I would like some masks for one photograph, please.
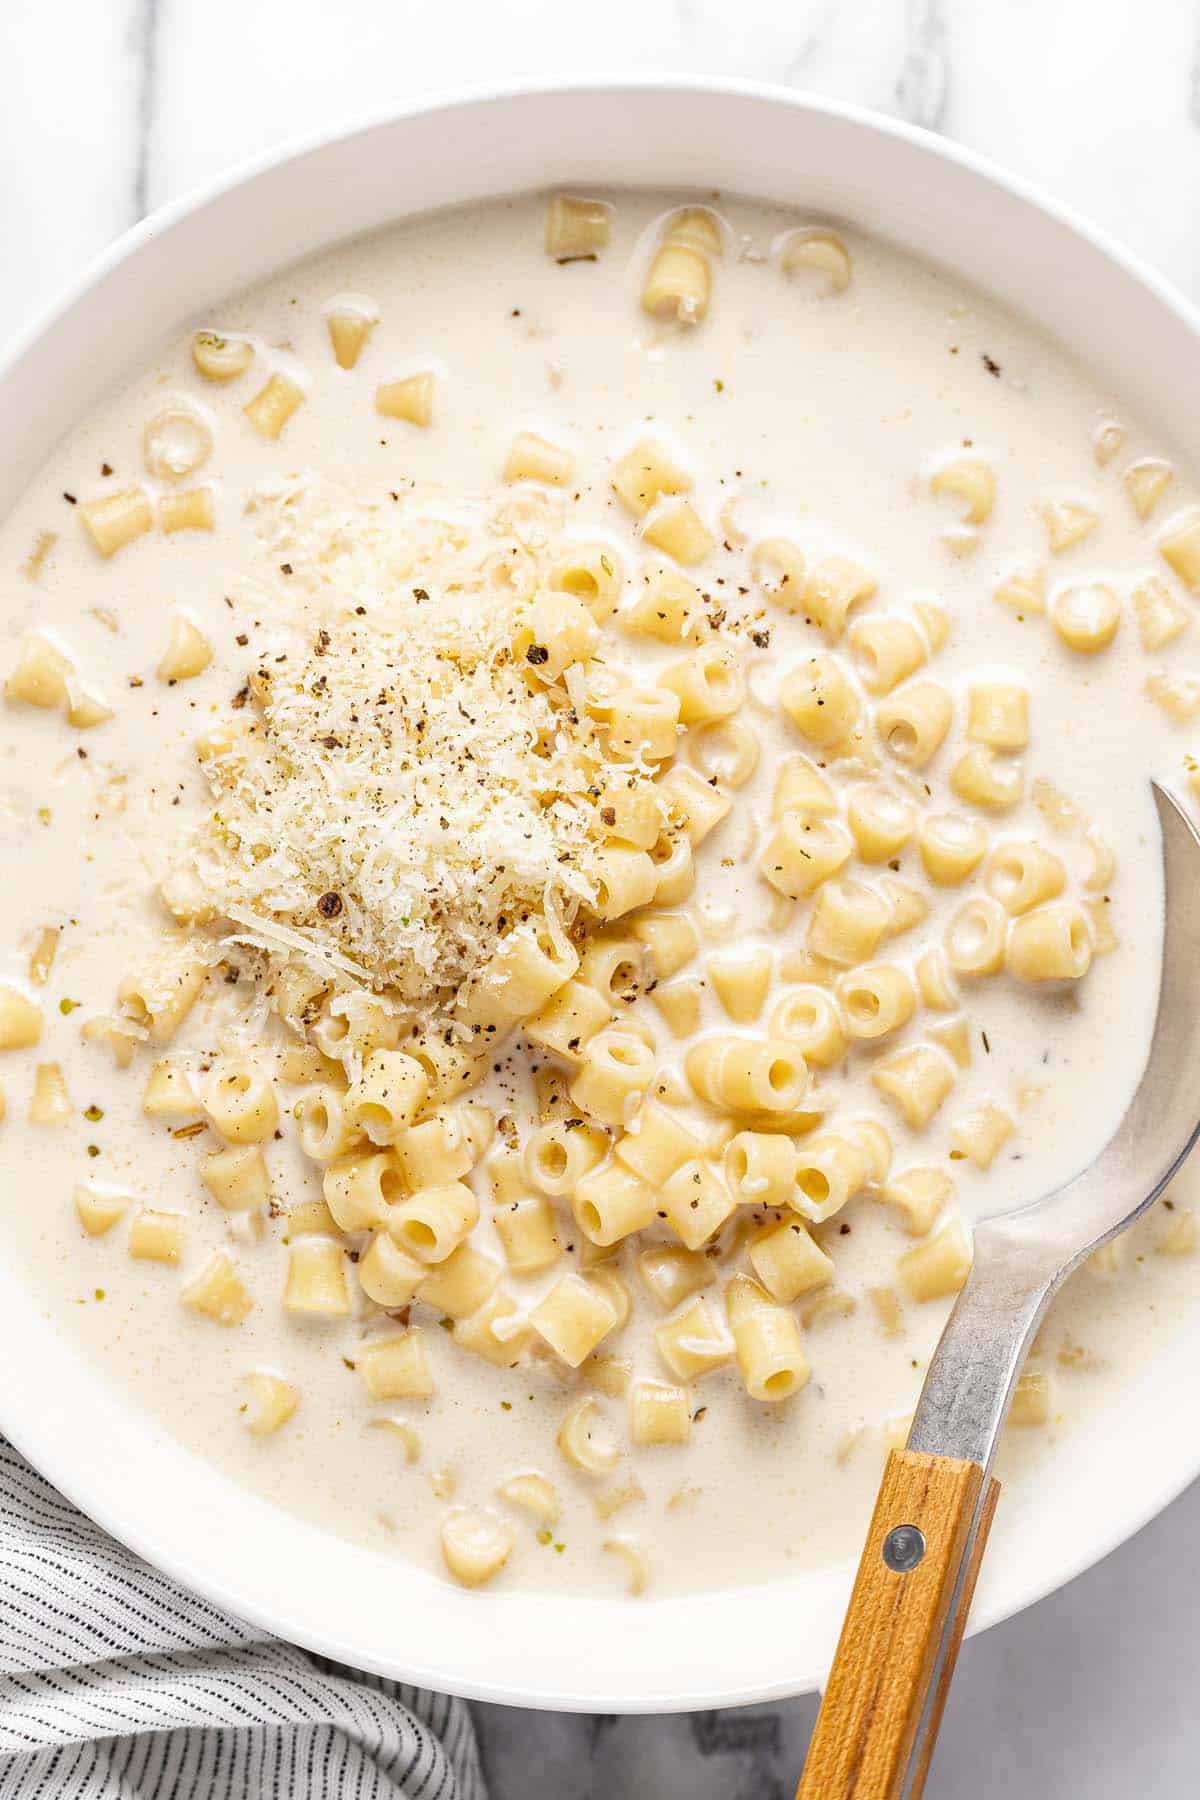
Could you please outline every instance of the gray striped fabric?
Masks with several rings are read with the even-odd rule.
[[[261,1634],[183,1590],[99,1531],[0,1440],[0,1795],[5,1800],[356,1800],[487,1800],[470,1717],[463,1702],[351,1671]]]

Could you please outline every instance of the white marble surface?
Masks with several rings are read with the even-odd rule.
[[[278,143],[459,84],[598,73],[681,71],[771,79],[860,102],[944,132],[1016,169],[1103,225],[1200,298],[1200,8],[1182,0],[735,0],[610,0],[588,7],[555,0],[234,0],[0,0],[0,340],[19,329],[99,250],[146,211]],[[929,1796],[1060,1800],[1182,1800],[1200,1791],[1200,1725],[1193,1675],[1200,1641],[1200,1488],[1196,1488],[1097,1570],[965,1649]],[[605,1800],[633,1796],[775,1800],[790,1795],[816,1705],[810,1700],[732,1715],[609,1722],[477,1709],[496,1800]]]

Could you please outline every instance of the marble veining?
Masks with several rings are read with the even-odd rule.
[[[1200,11],[1195,0],[1140,0],[1136,7],[1071,0],[819,0],[608,0],[601,11],[544,0],[445,0],[437,8],[409,0],[156,0],[4,0],[0,7],[0,240],[5,247],[0,340],[18,331],[110,241],[152,208],[277,143],[455,85],[619,72],[745,75],[856,101],[953,137],[1024,175],[1109,229],[1195,297],[1200,287]],[[1178,1800],[1197,1793],[1200,1744],[1192,1677],[1200,1635],[1200,1585],[1184,1579],[1200,1532],[1200,1489],[1191,1490],[1122,1550],[1057,1595],[965,1647],[929,1799],[1126,1800],[1137,1793]],[[810,1697],[771,1706],[663,1719],[578,1718],[480,1706],[476,1711],[495,1800],[784,1800],[791,1794],[817,1705]]]

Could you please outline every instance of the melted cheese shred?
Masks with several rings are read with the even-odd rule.
[[[433,1016],[446,1011],[462,984],[489,961],[507,930],[536,915],[567,928],[595,893],[595,776],[605,753],[591,720],[571,702],[582,672],[578,662],[547,681],[531,624],[559,543],[556,504],[539,496],[467,504],[442,517],[429,495],[379,502],[357,498],[310,476],[257,491],[251,505],[278,581],[255,597],[273,611],[251,672],[205,761],[214,804],[180,854],[213,910],[276,967],[299,960],[327,978],[332,970]]]

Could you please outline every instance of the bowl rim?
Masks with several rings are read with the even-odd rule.
[[[1009,172],[991,158],[917,125],[854,103],[767,81],[693,74],[614,74],[459,85],[293,136],[190,188],[145,216],[91,258],[0,346],[0,383],[46,333],[113,270],[190,215],[282,165],[422,115],[451,115],[496,102],[520,102],[542,96],[653,94],[735,98],[827,116],[875,135],[907,143],[1031,207],[1081,240],[1148,292],[1200,342],[1200,309],[1146,260],[1071,206],[1048,195],[1038,183]],[[289,1631],[285,1614],[246,1600],[217,1575],[197,1576],[185,1553],[154,1528],[131,1526],[117,1507],[89,1501],[86,1472],[65,1445],[29,1416],[12,1428],[0,1417],[0,1429],[37,1470],[105,1531],[186,1588],[274,1638],[281,1636],[331,1659],[393,1677],[403,1662],[403,1680],[476,1700],[537,1710],[646,1712],[646,1700],[635,1693],[597,1695],[584,1691],[527,1689],[517,1680],[458,1679],[449,1684],[445,1670],[422,1665],[418,1651],[391,1662],[369,1657],[334,1631]],[[1193,1449],[1147,1499],[1114,1514],[1108,1529],[1046,1575],[1002,1600],[982,1596],[967,1625],[968,1637],[998,1624],[1069,1584],[1137,1533],[1200,1475],[1200,1435]],[[652,1711],[670,1712],[737,1706],[798,1696],[818,1688],[822,1672],[794,1671],[773,1681],[655,1692]]]

